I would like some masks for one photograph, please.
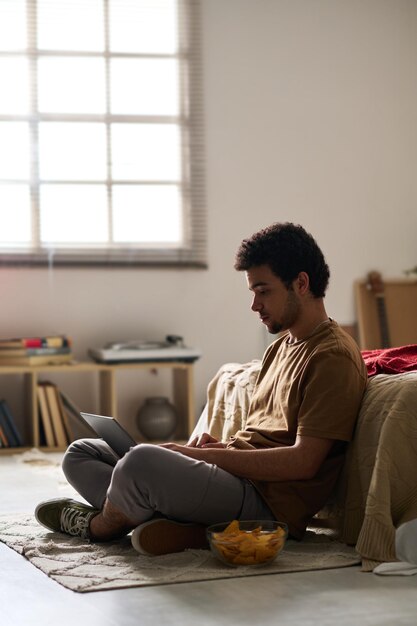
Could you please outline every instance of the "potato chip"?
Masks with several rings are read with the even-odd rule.
[[[237,533],[239,533],[240,529],[239,528],[239,521],[237,520],[233,520],[226,528],[221,534],[223,535],[227,535]]]

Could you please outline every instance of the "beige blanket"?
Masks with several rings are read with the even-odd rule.
[[[251,397],[260,368],[261,360],[254,360],[246,364],[228,363],[222,366],[209,384],[207,392],[207,403],[190,439],[203,432],[207,432],[220,440],[225,440],[245,426]]]
[[[328,505],[319,517],[327,517],[332,525],[338,527],[343,541],[355,546],[362,558],[363,568],[369,572],[380,562],[396,560],[394,542],[395,530],[401,523],[417,517],[417,371],[405,374],[376,376],[370,379],[361,408],[354,439],[349,448],[345,467],[336,491]],[[245,425],[251,395],[260,367],[260,360],[244,364],[230,363],[222,366],[208,387],[208,400],[204,411],[194,431],[193,436],[205,431],[220,439],[226,439]]]

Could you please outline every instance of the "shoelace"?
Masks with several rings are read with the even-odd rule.
[[[70,507],[67,507],[62,510],[60,522],[62,531],[74,536],[78,536],[84,539],[89,539],[89,521],[92,516],[91,512],[86,513]]]

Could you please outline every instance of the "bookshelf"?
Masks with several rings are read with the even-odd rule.
[[[137,371],[139,376],[141,371],[171,369],[173,388],[173,402],[179,417],[179,423],[173,438],[177,440],[187,439],[194,427],[193,363],[188,363],[176,361],[111,364],[103,364],[85,361],[66,364],[37,366],[0,366],[0,376],[22,376],[22,382],[25,405],[24,409],[25,417],[29,422],[29,438],[28,445],[21,448],[13,447],[0,449],[0,454],[15,453],[26,448],[39,447],[40,443],[39,414],[37,392],[37,385],[46,374],[51,375],[55,373],[85,376],[90,375],[98,377],[99,393],[99,414],[118,417],[118,378],[125,371]],[[61,448],[42,446],[42,450],[56,451]]]

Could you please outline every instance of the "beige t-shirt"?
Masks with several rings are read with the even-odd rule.
[[[315,477],[309,480],[287,481],[253,481],[277,519],[288,523],[291,536],[301,538],[310,519],[326,502],[334,486],[343,463],[345,447],[343,443],[351,440],[354,428],[367,380],[367,371],[356,342],[333,321],[329,320],[303,341],[289,343],[289,333],[285,334],[272,344],[265,353],[260,373],[252,397],[245,429],[236,433],[227,443],[228,447],[241,449],[268,448],[294,444],[297,435],[334,439],[335,443]]]

